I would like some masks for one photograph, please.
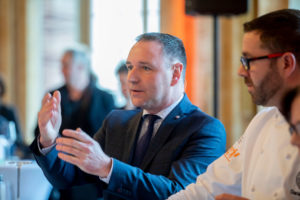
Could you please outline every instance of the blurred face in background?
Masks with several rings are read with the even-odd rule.
[[[83,91],[87,86],[89,83],[89,72],[86,66],[80,62],[75,62],[71,53],[65,53],[62,58],[61,60],[62,66],[62,71],[67,87],[71,87],[71,88],[79,91]]]
[[[125,72],[122,72],[118,74],[119,76],[119,78],[121,86],[121,90],[124,97],[128,100],[130,100],[129,87],[128,89],[127,75],[129,75]]]
[[[291,130],[292,135],[291,138],[291,143],[296,146],[298,147],[300,153],[300,96],[298,95],[293,101],[291,107],[291,116],[290,120]]]

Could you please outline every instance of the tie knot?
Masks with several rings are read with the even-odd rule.
[[[156,120],[160,119],[161,118],[157,115],[150,114],[146,114],[145,117],[146,120],[147,118],[149,122],[149,126],[151,124],[154,124]]]

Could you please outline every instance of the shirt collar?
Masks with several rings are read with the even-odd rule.
[[[162,120],[166,118],[169,113],[177,106],[182,99],[183,99],[184,95],[182,94],[180,98],[168,107],[155,114],[156,115],[158,115]],[[150,113],[145,110],[143,110],[143,116],[145,116],[145,115]]]

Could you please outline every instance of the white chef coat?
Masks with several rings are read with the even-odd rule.
[[[187,188],[172,196],[168,199],[176,200],[174,199],[182,200],[187,199],[191,200],[195,199],[214,199],[215,196],[224,193],[228,193],[256,200],[275,199],[300,199],[300,155],[297,148],[290,144],[290,136],[287,123],[277,108],[271,107],[263,110],[255,116],[247,128],[243,136],[222,156],[210,165],[208,167],[206,172],[198,177],[196,183],[190,184]]]

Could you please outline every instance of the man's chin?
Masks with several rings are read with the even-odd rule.
[[[251,92],[249,92],[250,95],[253,103],[257,105],[261,105],[259,104],[257,103],[259,103],[257,97],[255,97],[255,95]]]
[[[251,94],[252,100],[255,105],[259,106],[268,107],[272,105],[268,105],[268,101],[267,103],[264,99],[256,97]]]
[[[143,102],[136,100],[132,99],[132,105],[134,105],[136,107],[143,108],[144,102]]]

